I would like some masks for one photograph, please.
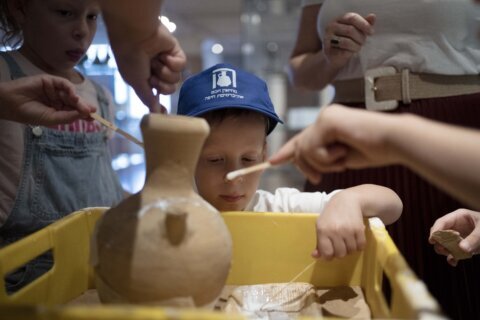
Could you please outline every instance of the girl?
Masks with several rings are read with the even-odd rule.
[[[122,189],[111,165],[111,159],[106,143],[108,136],[107,131],[97,123],[84,119],[79,119],[70,124],[47,127],[20,124],[0,119],[0,224],[1,246],[10,243],[40,229],[74,211],[89,206],[113,206],[122,199]],[[0,53],[0,81],[7,81],[27,76],[47,73],[65,78],[73,83],[79,96],[96,108],[98,113],[104,117],[112,119],[112,100],[103,88],[86,78],[74,68],[89,47],[96,31],[96,20],[100,10],[97,0],[0,0],[0,23],[4,32],[3,45],[21,44],[18,50]],[[15,291],[48,270],[52,264],[51,254],[46,253],[7,277],[6,282],[8,291]]]

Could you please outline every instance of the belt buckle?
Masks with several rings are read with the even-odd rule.
[[[390,66],[386,66],[367,70],[364,77],[365,89],[365,102],[367,110],[378,111],[388,111],[396,109],[399,103],[395,100],[376,101],[375,94],[377,89],[375,85],[375,80],[380,77],[385,76],[395,75],[397,72],[395,68]]]

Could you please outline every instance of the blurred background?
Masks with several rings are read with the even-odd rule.
[[[264,79],[267,83],[272,100],[277,112],[284,121],[286,125],[279,125],[268,138],[269,154],[276,150],[290,137],[314,121],[320,106],[329,103],[334,92],[329,88],[320,93],[301,92],[292,88],[288,81],[287,68],[288,60],[295,41],[301,11],[300,0],[171,0],[166,0],[159,18],[162,22],[179,41],[187,56],[188,61],[183,79],[221,62],[231,63],[255,74]],[[97,34],[89,51],[78,67],[86,74],[107,87],[111,91],[117,106],[116,125],[141,139],[138,122],[147,111],[135,94],[123,81],[117,69],[108,41],[103,22],[100,18]],[[143,186],[145,175],[143,149],[117,135],[112,142],[113,167],[119,174],[123,187],[130,192],[138,192]],[[260,187],[271,191],[280,186],[303,188],[304,179],[293,167],[287,165],[264,173]],[[168,96],[161,96],[161,102],[172,114],[176,113],[178,90],[175,94]]]

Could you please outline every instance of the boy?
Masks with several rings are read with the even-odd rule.
[[[256,211],[320,213],[316,223],[317,237],[317,248],[312,252],[312,257],[329,259],[342,256],[364,248],[365,242],[363,217],[379,216],[386,225],[398,220],[402,210],[402,203],[398,196],[390,189],[374,185],[363,185],[326,194],[322,192],[304,193],[292,188],[278,188],[274,194],[261,190],[257,190],[261,173],[254,173],[240,177],[232,181],[226,180],[226,173],[263,162],[266,158],[266,137],[281,120],[276,114],[268,93],[266,83],[254,75],[227,64],[218,64],[186,80],[181,89],[179,99],[178,114],[205,118],[212,129],[205,143],[200,156],[195,175],[196,186],[200,195],[220,211]]]

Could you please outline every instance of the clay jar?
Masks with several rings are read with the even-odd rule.
[[[102,302],[143,303],[185,305],[185,301],[193,301],[195,306],[201,306],[213,301],[220,293],[225,283],[230,268],[232,247],[230,234],[219,212],[194,192],[194,172],[200,151],[209,132],[208,124],[203,119],[188,117],[152,114],[144,117],[141,124],[146,154],[146,182],[142,191],[129,197],[117,206],[107,211],[98,222],[92,245],[92,254],[96,277],[97,289]]]

